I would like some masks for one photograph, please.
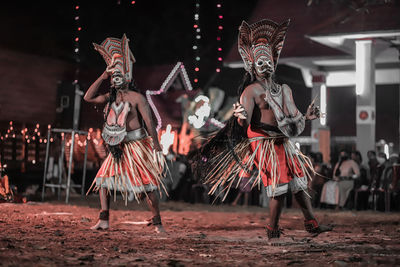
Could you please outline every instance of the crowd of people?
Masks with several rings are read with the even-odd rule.
[[[399,197],[399,188],[397,184],[399,173],[399,158],[398,154],[391,154],[388,159],[386,154],[382,152],[369,151],[367,155],[368,160],[367,165],[363,164],[363,158],[359,151],[350,151],[342,150],[339,155],[339,159],[333,166],[322,162],[322,153],[309,153],[317,172],[310,184],[314,207],[342,209],[352,209],[363,210],[370,209],[384,211],[399,210],[400,206]]]

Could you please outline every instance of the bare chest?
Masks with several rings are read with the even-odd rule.
[[[351,162],[352,161],[346,161],[342,163],[340,167],[341,175],[342,176],[350,176],[354,174],[353,168]]]
[[[265,92],[261,92],[256,98],[255,104],[256,104],[258,108],[260,113],[259,120],[262,124],[263,123],[276,126],[277,125],[277,121],[273,111],[271,107],[267,101],[265,99],[266,97]]]

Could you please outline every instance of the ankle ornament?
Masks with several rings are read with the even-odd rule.
[[[151,219],[148,224],[148,226],[152,225],[156,226],[157,225],[162,225],[161,216],[155,216],[152,218]]]
[[[268,225],[266,226],[267,236],[269,239],[274,238],[280,238],[281,234],[283,234],[283,229],[278,226],[276,228],[272,228],[272,227]]]
[[[104,220],[108,221],[109,219],[109,211],[107,210],[102,210],[101,212],[100,210],[99,218],[100,220]]]

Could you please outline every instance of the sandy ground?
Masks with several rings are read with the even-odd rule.
[[[299,265],[304,266],[335,266],[400,265],[400,213],[332,211],[319,210],[315,212],[321,222],[335,225],[334,232],[322,234],[314,238],[304,231],[302,215],[298,209],[285,210],[282,216],[281,225],[285,230],[287,244],[279,247],[269,245],[264,228],[267,217],[267,209],[255,207],[247,208],[241,207],[198,205],[170,202],[161,204],[164,225],[168,234],[156,234],[152,227],[133,223],[142,221],[151,217],[145,206],[131,203],[126,208],[122,201],[112,204],[112,211],[110,220],[112,228],[107,231],[92,231],[88,229],[96,222],[98,214],[97,200],[94,196],[84,200],[77,198],[71,200],[72,204],[68,205],[56,201],[43,203],[31,202],[24,204],[0,204],[0,266],[73,266],[78,265],[101,266],[265,266]]]

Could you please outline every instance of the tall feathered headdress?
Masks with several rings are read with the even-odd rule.
[[[93,43],[95,49],[101,54],[105,61],[107,65],[107,71],[112,73],[116,71],[120,71],[124,76],[126,81],[129,82],[132,80],[132,65],[136,61],[129,47],[129,40],[124,33],[121,39],[110,37],[105,39],[100,45]]]
[[[248,72],[252,72],[254,60],[254,55],[252,49],[255,44],[263,43],[270,46],[276,70],[277,64],[283,45],[290,20],[286,20],[284,23],[278,24],[273,21],[266,19],[262,20],[250,25],[244,21],[239,28],[238,45],[238,49],[243,61],[245,65],[245,70]]]

